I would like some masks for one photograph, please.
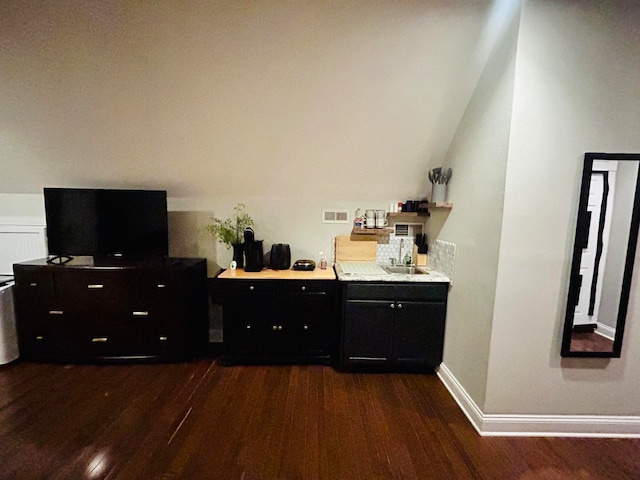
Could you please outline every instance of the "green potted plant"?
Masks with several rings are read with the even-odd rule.
[[[205,231],[209,232],[228,248],[233,249],[233,260],[236,261],[238,267],[242,268],[244,264],[243,259],[243,245],[242,243],[244,230],[248,227],[253,226],[254,222],[250,215],[245,212],[246,205],[239,203],[234,208],[234,213],[232,217],[222,220],[216,217],[212,217],[213,222],[205,227]]]

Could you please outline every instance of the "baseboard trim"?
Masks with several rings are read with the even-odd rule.
[[[541,436],[574,437],[625,438],[640,438],[640,416],[580,415],[549,415],[485,414],[471,398],[446,365],[441,364],[438,370],[437,375],[445,386],[477,432],[482,436]]]

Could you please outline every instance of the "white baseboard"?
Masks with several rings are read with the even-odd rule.
[[[442,363],[438,370],[437,375],[451,394],[471,423],[481,436],[549,436],[582,437],[640,438],[640,416],[582,415],[550,415],[484,414],[446,366]]]
[[[599,322],[598,321],[596,329],[596,333],[597,333],[608,339],[612,341],[614,341],[616,332],[616,329],[612,327]]]

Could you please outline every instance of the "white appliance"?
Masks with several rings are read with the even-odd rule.
[[[18,344],[15,320],[13,293],[13,283],[0,287],[0,365],[6,364],[18,358],[19,354]]]

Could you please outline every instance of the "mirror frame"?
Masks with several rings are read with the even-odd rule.
[[[612,351],[599,351],[595,352],[579,351],[571,351],[570,347],[573,330],[573,321],[580,288],[579,274],[582,255],[582,242],[580,237],[581,233],[588,229],[588,218],[587,207],[594,159],[596,160],[640,161],[640,154],[585,153],[584,160],[575,236],[565,318],[561,352],[561,357],[598,357],[617,358],[621,357],[622,343],[627,312],[640,223],[640,169],[639,167],[636,182],[630,228],[617,317],[616,330]]]

